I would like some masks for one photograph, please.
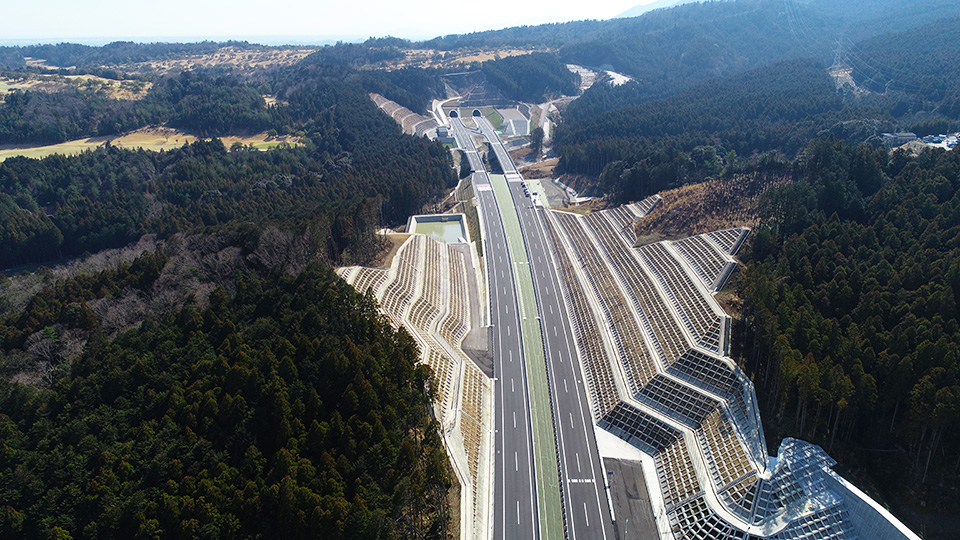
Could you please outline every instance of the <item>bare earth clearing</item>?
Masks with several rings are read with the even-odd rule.
[[[663,201],[635,225],[640,244],[644,244],[665,239],[676,239],[707,232],[740,226],[755,227],[758,223],[758,196],[770,186],[791,180],[786,174],[772,174],[751,173],[693,184],[660,193]]]
[[[149,127],[118,136],[94,137],[45,146],[0,145],[0,161],[17,156],[40,158],[55,154],[73,155],[102,146],[108,142],[114,146],[131,149],[139,148],[152,151],[171,150],[196,141],[197,137],[175,129],[160,127]],[[220,138],[227,148],[237,143],[263,150],[280,146],[284,144],[294,145],[299,144],[299,138],[292,136],[269,137],[265,132],[248,136],[229,136]]]

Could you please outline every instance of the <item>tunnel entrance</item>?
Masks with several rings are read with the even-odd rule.
[[[457,111],[456,110],[452,110],[449,116],[452,118],[457,118],[459,115]]]
[[[482,116],[481,112],[477,109],[474,109],[472,116],[476,117],[480,117]]]

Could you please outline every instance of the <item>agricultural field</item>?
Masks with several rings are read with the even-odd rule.
[[[94,137],[45,146],[0,145],[0,161],[17,156],[40,158],[55,154],[73,155],[102,146],[108,142],[114,146],[125,148],[141,148],[145,150],[156,151],[175,149],[197,140],[196,136],[172,128],[150,127],[118,136]],[[292,145],[299,145],[299,138],[294,136],[271,137],[264,132],[249,136],[230,136],[221,138],[225,146],[229,148],[236,143],[262,150],[278,147],[285,144]]]

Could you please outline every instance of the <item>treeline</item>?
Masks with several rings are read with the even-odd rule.
[[[302,127],[307,133],[301,146],[264,152],[237,146],[228,150],[219,140],[200,141],[176,150],[158,153],[105,147],[73,157],[53,156],[40,160],[13,157],[0,164],[0,266],[5,267],[122,246],[146,233],[170,234],[243,222],[315,220],[328,239],[325,256],[333,262],[363,262],[377,253],[373,232],[377,227],[400,222],[418,211],[425,201],[455,183],[448,155],[439,144],[402,135],[391,119],[378,111],[357,82],[318,76],[301,80],[282,92],[297,115],[283,119]]]
[[[154,124],[166,124],[193,132],[201,136],[217,136],[235,133],[239,131],[256,132],[272,128],[283,129],[284,124],[276,109],[269,109],[256,88],[231,77],[214,77],[188,72],[158,80],[145,97],[136,101],[114,100],[103,91],[69,88],[55,92],[17,90],[7,95],[0,112],[0,144],[53,144],[83,137],[111,135]]]
[[[47,388],[0,381],[0,536],[11,539],[70,538],[316,538],[318,534],[345,539],[443,538],[449,518],[445,496],[450,480],[438,427],[431,417],[430,369],[418,364],[416,343],[403,331],[396,331],[378,314],[375,300],[359,295],[328,269],[312,266],[293,276],[245,274],[235,278],[235,295],[216,288],[204,308],[190,302],[113,339],[103,334],[90,304],[117,291],[149,291],[167,262],[164,253],[148,253],[118,270],[70,279],[37,295],[27,308],[30,322],[15,314],[2,322],[3,331],[38,324],[45,328],[26,346],[33,357],[55,356],[54,340],[71,331],[87,335],[85,351]]]
[[[798,180],[769,189],[761,202],[764,226],[757,230],[752,255],[739,285],[745,300],[743,337],[735,342],[745,343],[743,358],[758,387],[767,433],[771,439],[795,435],[822,445],[848,469],[886,490],[894,500],[910,500],[937,513],[957,512],[957,499],[953,496],[960,460],[958,445],[960,308],[960,152],[929,150],[915,158],[822,138],[811,145],[798,162]]]
[[[821,65],[811,61],[796,60],[703,84],[678,96],[615,109],[604,113],[565,122],[557,128],[554,145],[561,155],[559,167],[562,172],[599,176],[601,187],[616,198],[635,200],[662,190],[701,180],[720,173],[725,166],[734,166],[737,155],[749,158],[755,153],[774,151],[793,156],[821,131],[828,129],[847,117],[843,100]]]
[[[249,82],[230,76],[215,76],[187,71],[157,80],[144,98],[134,101],[114,100],[101,90],[69,88],[53,92],[16,90],[7,95],[0,109],[0,144],[53,144],[84,137],[114,135],[149,125],[163,124],[186,130],[200,136],[217,136],[259,132],[273,129],[282,135],[302,129],[302,124],[314,111],[298,111],[295,106],[266,106],[261,92],[282,92],[298,83],[291,74],[299,73],[309,77],[340,77],[352,80],[367,92],[379,93],[415,111],[426,111],[430,99],[443,95],[443,85],[438,72],[412,69],[360,72],[337,66],[305,62],[300,66],[279,70],[263,81]]]
[[[533,53],[524,55],[514,56],[483,62],[480,67],[488,80],[492,83],[509,99],[532,103],[540,103],[562,95],[578,95],[579,76],[567,69],[555,54],[547,53]]]
[[[953,122],[954,127],[960,114],[960,93],[955,84],[960,74],[960,69],[953,53],[956,43],[960,42],[960,18],[949,18],[925,26],[894,34],[885,35],[854,45],[847,58],[853,69],[851,75],[858,85],[875,92],[888,92],[897,95],[893,111],[896,116],[922,113],[926,122],[932,121],[927,115],[933,114],[935,119]]]
[[[323,47],[305,58],[304,62],[332,65],[336,65],[355,68],[387,61],[402,59],[405,55],[400,47],[407,43],[403,40],[386,38],[382,39],[370,39],[363,43],[340,43]]]
[[[56,92],[26,91],[15,90],[5,96],[5,101],[0,107],[0,144],[53,144],[79,138],[112,133],[118,125],[129,125],[134,128],[142,126],[142,121],[135,116],[131,104],[114,100],[100,90],[67,88]]]
[[[0,66],[9,69],[17,69],[25,66],[25,57],[46,61],[48,65],[56,67],[76,67],[84,70],[104,66],[153,61],[181,57],[188,55],[199,55],[212,54],[225,47],[231,47],[242,50],[260,50],[266,47],[241,41],[184,43],[137,43],[126,41],[119,41],[100,46],[95,46],[67,43],[6,47],[0,47]]]

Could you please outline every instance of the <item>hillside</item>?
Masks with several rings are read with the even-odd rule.
[[[561,157],[558,169],[562,172],[598,176],[600,189],[620,200],[638,200],[657,192],[717,175],[726,167],[736,166],[738,156],[752,159],[756,154],[772,151],[793,155],[821,132],[852,116],[822,66],[810,61],[792,61],[709,82],[675,97],[621,107],[598,114],[576,114],[577,101],[570,106],[566,121],[556,129],[554,145]]]
[[[771,186],[790,181],[792,175],[787,171],[775,172],[760,171],[734,174],[730,177],[718,178],[661,192],[662,201],[647,216],[636,223],[635,230],[642,243],[663,238],[684,238],[692,235],[742,226],[754,228],[759,224],[760,214],[759,198]]]
[[[743,365],[753,372],[770,441],[789,435],[817,442],[834,455],[856,481],[885,500],[927,538],[952,538],[956,534],[957,424],[960,396],[957,375],[958,314],[956,293],[960,288],[957,208],[960,203],[960,151],[928,150],[916,158],[821,139],[810,146],[798,162],[798,181],[769,188],[760,204],[764,226],[758,228],[739,287],[746,306],[740,339]]]
[[[205,308],[189,302],[116,337],[103,335],[104,320],[89,307],[129,287],[145,293],[162,285],[157,281],[170,263],[164,252],[146,253],[120,269],[67,280],[41,292],[28,308],[32,317],[51,325],[31,338],[24,351],[8,350],[0,365],[5,376],[18,361],[47,362],[47,386],[22,385],[0,377],[0,499],[0,534],[5,538],[265,537],[314,538],[320,529],[337,538],[439,538],[447,523],[445,493],[449,482],[446,459],[425,388],[430,371],[416,364],[417,348],[407,333],[395,331],[377,314],[376,306],[326,269],[312,266],[293,276],[248,273],[235,280],[232,295],[217,287]],[[68,365],[53,341],[84,336],[84,352]],[[25,327],[22,317],[5,317],[2,330]]]
[[[326,260],[363,262],[379,252],[373,231],[382,224],[399,223],[454,181],[449,158],[440,145],[401,134],[397,126],[370,101],[359,82],[342,76],[351,72],[342,68],[305,68],[275,83],[287,106],[269,109],[274,118],[303,130],[302,145],[261,152],[237,145],[227,149],[219,139],[201,141],[161,154],[107,147],[73,157],[53,156],[40,160],[12,158],[0,163],[0,222],[4,236],[0,244],[0,264],[2,268],[120,247],[148,233],[167,235],[213,227],[235,227],[242,223],[311,223]],[[186,74],[163,85],[164,91],[179,100],[173,122],[234,122],[244,117],[231,113],[231,96],[250,96],[248,87],[237,83]],[[196,101],[188,90],[195,84],[217,90]]]

